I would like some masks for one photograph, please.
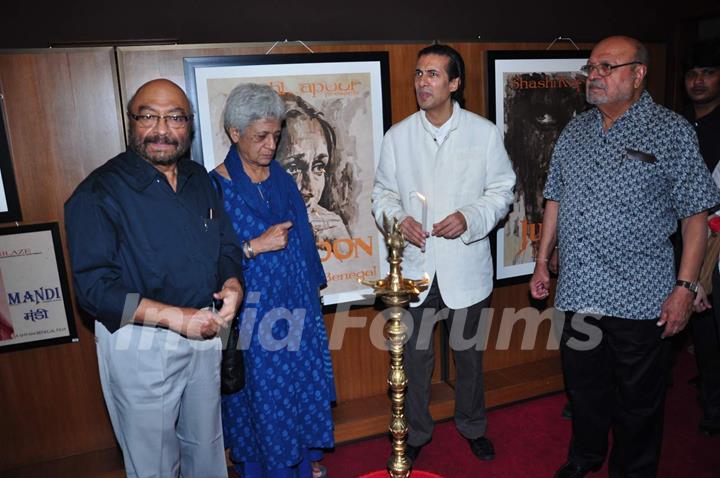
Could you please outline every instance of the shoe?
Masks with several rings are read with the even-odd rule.
[[[481,460],[489,461],[495,459],[495,452],[494,447],[491,441],[487,437],[484,436],[473,439],[467,439],[470,446],[471,450],[475,456]]]
[[[601,466],[596,465],[594,466],[585,465],[581,465],[568,461],[555,472],[554,478],[580,478],[584,477],[590,473],[599,470]]]
[[[562,418],[567,419],[572,419],[572,411],[570,402],[568,401],[563,408],[561,414]]]
[[[327,470],[325,466],[321,464],[317,463],[317,469],[313,469],[311,470],[312,478],[327,478]]]
[[[405,456],[408,459],[413,463],[416,461],[421,451],[423,446],[414,446],[406,443]]]

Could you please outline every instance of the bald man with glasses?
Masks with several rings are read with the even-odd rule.
[[[127,477],[186,477],[227,478],[220,411],[220,372],[221,344],[218,335],[235,316],[242,300],[242,252],[231,225],[225,215],[223,201],[213,187],[205,168],[187,157],[192,131],[192,112],[187,96],[177,85],[163,78],[143,84],[129,102],[129,149],[101,165],[80,184],[65,205],[65,219],[76,295],[80,307],[94,317],[99,371],[103,393],[116,437],[123,453]],[[219,310],[210,306],[222,300]]]
[[[546,299],[550,285],[548,261],[555,246],[559,244],[560,263],[555,306],[566,314],[561,343],[561,353],[566,388],[572,404],[572,433],[567,462],[558,469],[556,478],[579,478],[601,468],[608,452],[608,434],[612,430],[614,439],[609,461],[609,477],[656,477],[661,447],[668,345],[664,338],[677,334],[687,325],[697,290],[697,279],[705,247],[707,210],[720,202],[720,195],[699,152],[695,133],[686,119],[655,103],[645,88],[649,57],[646,48],[634,38],[615,36],[598,42],[583,70],[587,75],[586,100],[595,107],[571,120],[555,145],[544,193],[546,200],[541,243],[529,290],[535,299]],[[684,248],[677,275],[669,236],[675,231],[679,219]]]

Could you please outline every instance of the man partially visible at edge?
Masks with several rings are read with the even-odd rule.
[[[698,43],[689,51],[685,61],[684,83],[686,92],[691,104],[685,116],[692,124],[698,137],[700,151],[716,183],[720,185],[720,169],[717,165],[720,161],[720,38],[713,41]],[[700,285],[696,302],[696,313],[690,322],[694,351],[699,373],[700,405],[703,413],[699,425],[699,431],[704,434],[714,436],[720,435],[720,274],[716,257],[712,263],[712,276],[713,292],[708,299],[706,292]],[[715,218],[720,215],[720,211],[716,211],[711,217]]]

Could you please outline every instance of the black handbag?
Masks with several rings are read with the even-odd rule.
[[[245,378],[243,352],[239,347],[239,341],[238,318],[234,318],[223,339],[223,347],[221,365],[221,394],[232,394],[241,390],[245,384]]]
[[[223,349],[220,370],[221,394],[232,394],[241,390],[245,384],[245,378],[243,352],[239,347],[239,332],[238,317],[236,316],[231,322],[230,326],[223,332],[221,337]],[[221,203],[224,201],[222,188],[218,181],[214,176],[210,176],[214,186],[219,196]],[[213,301],[213,308],[217,305]]]

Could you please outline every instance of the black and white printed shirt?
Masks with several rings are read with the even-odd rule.
[[[555,305],[559,310],[576,311],[632,319],[654,319],[659,317],[662,303],[674,287],[675,275],[672,246],[668,238],[677,229],[677,221],[703,211],[720,203],[720,195],[699,152],[696,135],[691,125],[681,116],[655,103],[646,91],[607,131],[603,131],[601,111],[594,108],[578,116],[566,126],[555,147],[544,192],[544,198],[559,202],[558,232],[560,269]]]

